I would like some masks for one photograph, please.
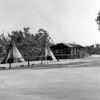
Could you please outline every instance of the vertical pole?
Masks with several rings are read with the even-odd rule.
[[[28,59],[28,66],[30,66],[29,56]]]
[[[62,55],[62,62],[63,60],[63,53]]]
[[[9,69],[11,69],[11,61],[9,64]]]
[[[47,59],[47,51],[48,53],[46,46],[44,50],[45,52],[45,56],[44,54],[45,58],[45,62]]]
[[[43,60],[41,55],[41,64],[43,64]]]
[[[59,54],[58,56],[58,62],[59,60]]]
[[[74,54],[73,52],[73,48],[71,48],[71,59],[73,59],[73,55],[74,57],[73,53]]]

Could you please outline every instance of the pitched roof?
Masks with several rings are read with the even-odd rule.
[[[85,48],[82,46],[77,44],[67,43],[58,43],[58,44],[51,46],[51,48],[54,47],[58,47],[56,46],[62,45],[66,46],[70,48]]]
[[[77,44],[67,43],[60,43],[63,44],[71,48],[75,47],[79,47],[84,48],[83,46]]]

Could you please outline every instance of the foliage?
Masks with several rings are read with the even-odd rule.
[[[96,20],[96,21],[98,25],[98,29],[100,30],[100,12],[99,12],[97,17]]]
[[[7,37],[5,37],[4,34],[1,34],[0,37],[0,42],[2,47],[0,48],[2,48],[0,52],[1,55],[4,55],[0,57],[4,57],[5,54],[6,56],[6,52],[4,52],[3,48],[4,50],[4,47],[7,52],[7,49],[9,45],[11,40],[14,41],[14,42],[25,59],[27,60],[28,58],[33,59],[34,56],[40,56],[40,53],[43,47],[44,48],[46,46],[50,46],[54,44],[51,42],[51,39],[48,32],[45,30],[41,28],[39,29],[35,35],[30,33],[30,28],[28,27],[24,28],[22,29],[24,30],[19,30],[18,32],[18,30],[10,32],[12,33],[7,35],[9,36]]]
[[[98,44],[96,45],[86,46],[85,48],[87,52],[87,53],[91,55],[92,54],[100,54],[100,44]]]

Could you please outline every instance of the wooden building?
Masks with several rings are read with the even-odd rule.
[[[56,58],[59,59],[72,59],[79,58],[83,58],[85,55],[84,47],[80,45],[74,44],[60,43],[55,45],[54,45],[49,48],[53,51],[53,52]]]

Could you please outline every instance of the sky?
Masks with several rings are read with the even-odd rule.
[[[83,46],[88,45],[94,44],[96,43],[100,43],[100,31],[98,31],[98,26],[95,20],[100,10],[100,0],[0,0],[0,33],[4,32],[6,36],[8,34],[6,33],[11,33],[12,30],[22,30],[24,26],[25,27],[30,27],[30,31],[32,34],[36,34],[36,32],[40,29],[38,28],[42,28],[48,31],[50,36],[56,44],[57,43],[63,42],[66,43],[75,43],[83,45]]]

